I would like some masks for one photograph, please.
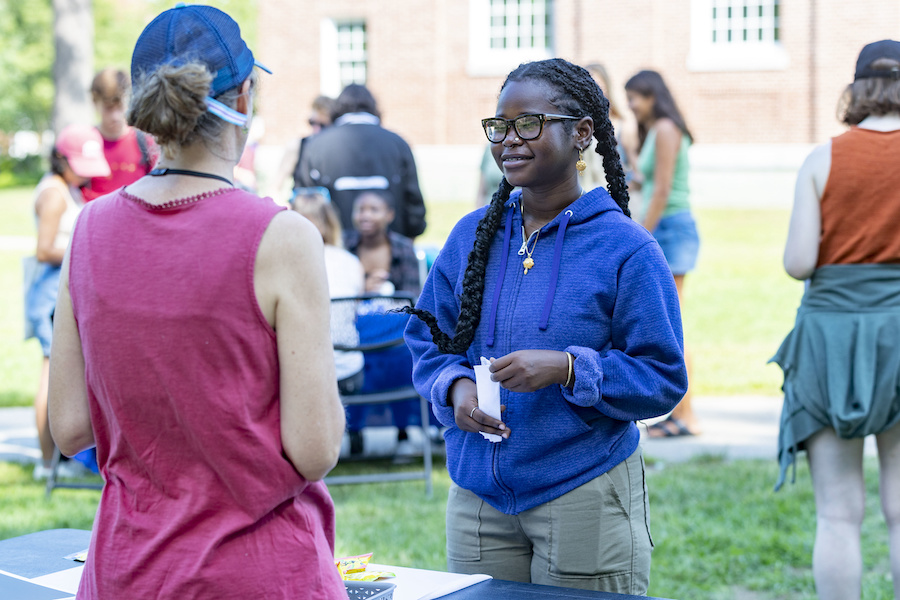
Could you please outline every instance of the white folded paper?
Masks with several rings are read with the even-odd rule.
[[[478,407],[486,414],[498,420],[501,418],[500,403],[500,387],[499,382],[491,381],[491,376],[490,367],[491,361],[485,357],[481,357],[481,364],[474,366],[476,381],[476,392],[478,400]],[[489,434],[480,432],[483,437],[488,440],[495,443],[502,440],[501,436],[494,434]]]

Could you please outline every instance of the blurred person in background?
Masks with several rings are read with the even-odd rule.
[[[394,200],[395,217],[389,229],[412,239],[424,232],[426,208],[419,184],[415,161],[409,145],[397,134],[382,127],[379,109],[372,93],[364,85],[352,84],[346,87],[337,98],[333,112],[334,124],[310,139],[300,158],[299,183],[303,186],[322,186],[328,188],[333,204],[338,212],[345,230],[352,229],[353,202],[361,191],[375,189],[388,191]]]
[[[291,201],[291,205],[294,210],[308,219],[321,233],[324,244],[324,255],[330,298],[349,298],[362,296],[365,292],[365,274],[360,260],[352,253],[344,249],[340,221],[327,196],[327,191],[323,188],[298,188]],[[364,359],[362,352],[351,352],[334,350],[335,366],[339,391],[343,394],[357,393],[362,388]],[[340,328],[341,332],[355,329],[355,311],[349,313],[340,306],[333,305],[331,315],[332,329]],[[355,306],[347,303],[347,307]]]
[[[77,598],[347,598],[346,590],[334,565],[334,506],[323,479],[338,461],[344,428],[344,412],[338,395],[329,327],[329,302],[321,235],[309,221],[267,199],[236,188],[230,179],[246,142],[255,99],[257,61],[241,36],[239,26],[224,12],[208,6],[180,4],[154,18],[136,42],[131,69],[135,90],[128,114],[129,124],[153,135],[163,150],[159,165],[149,175],[84,207],[62,269],[51,360],[50,421],[54,439],[66,456],[95,445],[104,483]]]
[[[684,306],[684,283],[686,274],[695,268],[699,250],[699,238],[695,221],[690,208],[688,150],[693,138],[672,95],[660,74],[656,71],[644,70],[631,77],[625,85],[629,106],[634,114],[638,125],[639,156],[637,160],[634,182],[641,190],[643,200],[642,213],[637,219],[655,237],[662,249],[674,278],[680,303]],[[701,432],[691,404],[692,393],[690,382],[692,369],[687,343],[685,343],[685,360],[688,370],[689,387],[684,397],[667,418],[648,427],[648,436],[661,438],[696,435]]]
[[[610,102],[609,115],[614,131],[621,162],[626,174],[626,180],[630,184],[633,179],[633,173],[637,159],[637,134],[634,122],[620,108],[606,67],[600,63],[591,63],[585,67],[597,83]],[[587,189],[592,189],[599,186],[607,187],[607,183],[600,156],[594,152],[588,152],[583,156],[587,167],[581,174],[582,185]],[[629,185],[630,207],[640,207],[640,202],[636,202],[636,186]]]
[[[879,455],[881,507],[888,527],[891,571],[895,598],[900,598],[900,390],[900,237],[897,232],[900,221],[900,52],[899,41],[884,40],[865,45],[858,58],[854,78],[840,99],[839,118],[850,130],[813,150],[799,170],[783,264],[788,274],[799,280],[809,280],[793,328],[772,360],[784,370],[784,400],[778,448],[781,472],[775,488],[779,489],[799,450],[807,451],[816,507],[816,533],[812,560],[816,591],[822,600],[860,599],[863,569],[860,536],[866,506],[863,458],[865,437],[874,434]]]
[[[41,458],[34,470],[34,478],[39,480],[48,478],[54,450],[54,443],[50,433],[47,402],[49,374],[49,360],[53,330],[53,319],[60,279],[61,265],[83,203],[81,188],[94,178],[107,177],[111,172],[103,153],[103,139],[95,128],[85,125],[70,125],[62,130],[57,137],[50,155],[50,171],[43,176],[35,191],[34,211],[37,227],[37,239],[36,260],[29,270],[29,278],[25,292],[27,338],[36,337],[40,343],[43,355],[39,385],[34,404]],[[62,462],[57,473],[63,477],[82,474],[73,463]]]
[[[334,106],[334,99],[320,94],[314,99],[310,108],[310,113],[307,121],[310,133],[303,138],[292,140],[285,146],[275,179],[278,193],[282,193],[286,188],[289,181],[291,190],[305,186],[300,181],[299,171],[300,165],[300,157],[309,139],[331,125],[332,121],[332,113]]]
[[[152,138],[145,133],[128,126],[125,117],[131,90],[130,77],[122,70],[108,68],[98,72],[91,83],[91,94],[95,109],[100,118],[97,128],[103,139],[103,151],[110,168],[109,174],[102,177],[94,177],[82,191],[86,202],[116,190],[139,179],[151,170],[159,156],[159,150]]]

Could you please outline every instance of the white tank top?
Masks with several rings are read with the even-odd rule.
[[[54,248],[66,250],[73,231],[77,217],[83,205],[81,192],[77,188],[69,187],[60,176],[48,172],[38,184],[35,191],[35,207],[40,194],[47,189],[55,189],[62,195],[66,202],[66,209],[60,219],[59,227],[54,242]],[[35,219],[37,222],[37,215],[35,211]]]

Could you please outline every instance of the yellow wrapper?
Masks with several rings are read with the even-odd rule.
[[[343,578],[346,579],[346,575],[365,571],[373,553],[368,553],[361,555],[347,557],[335,560],[336,565]]]

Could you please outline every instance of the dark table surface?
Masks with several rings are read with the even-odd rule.
[[[648,597],[642,597],[603,592],[573,589],[521,583],[492,579],[471,586],[445,596],[446,600],[481,600],[485,599],[498,600],[548,600],[552,598],[561,600],[576,599],[611,600],[624,600],[642,598],[649,600],[665,600]]]
[[[78,529],[56,529],[38,532],[0,541],[0,569],[29,579],[72,568],[82,564],[64,557],[88,548],[92,532]],[[635,596],[520,583],[491,579],[445,596],[448,600],[508,600],[588,599],[601,600],[625,600],[639,598]]]

